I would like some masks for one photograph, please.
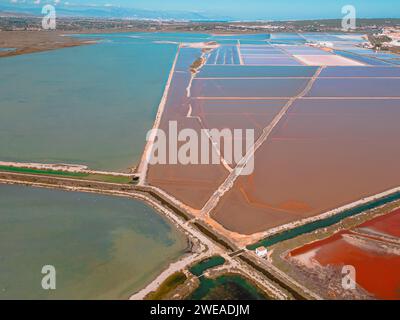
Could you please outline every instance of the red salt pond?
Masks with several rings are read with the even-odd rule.
[[[355,234],[351,231],[342,231],[326,239],[306,245],[291,252],[291,256],[305,265],[309,267],[316,263],[322,266],[337,266],[340,273],[343,265],[351,265],[355,267],[356,271],[356,280],[357,284],[379,299],[400,299],[400,255],[394,253],[394,251],[388,251],[378,247],[377,242],[367,237],[362,236],[355,239],[351,237]],[[368,228],[394,235],[399,235],[400,231],[399,225],[400,217],[400,209],[389,214],[372,220],[359,227]]]
[[[384,235],[388,235],[394,237],[400,237],[400,208],[391,213],[372,220],[368,222],[361,225],[360,228],[371,230]]]

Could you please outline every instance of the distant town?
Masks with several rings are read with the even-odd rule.
[[[248,33],[259,32],[265,33],[274,32],[342,32],[341,19],[319,20],[277,21],[257,21],[253,22],[227,21],[189,21],[167,20],[149,20],[90,18],[57,17],[57,29],[65,31],[108,30],[119,30],[124,29],[132,31],[144,31],[148,32],[161,31],[209,32],[229,33],[238,32]],[[28,16],[4,12],[0,12],[0,31],[21,31],[26,30],[34,31],[41,30],[41,24],[42,16]],[[352,32],[373,33],[378,33],[387,28],[400,30],[400,19],[358,19],[356,27]]]
[[[57,17],[57,31],[63,31],[84,33],[119,32],[123,31],[134,32],[168,32],[219,33],[223,34],[234,33],[272,33],[277,32],[286,33],[319,32],[317,33],[330,32],[342,32],[341,20],[337,19],[323,20],[278,21],[235,22],[223,21],[187,21],[165,20],[140,20],[120,19],[86,18]],[[349,31],[353,33],[362,33],[367,34],[371,43],[373,48],[377,50],[385,50],[398,51],[400,44],[400,19],[358,19],[356,29]],[[42,30],[41,24],[42,16],[27,16],[19,14],[0,12],[0,31],[38,31]]]

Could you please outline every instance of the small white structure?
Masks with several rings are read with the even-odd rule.
[[[255,251],[257,255],[258,256],[262,258],[266,256],[268,254],[268,250],[263,246],[259,247],[255,250]]]
[[[333,48],[334,46],[335,45],[331,42],[327,42],[321,41],[322,42],[318,42],[318,46],[320,47]]]
[[[312,47],[327,48],[332,48],[334,47],[334,43],[332,42],[321,41],[318,41],[314,42],[309,42],[305,44],[308,45]]]

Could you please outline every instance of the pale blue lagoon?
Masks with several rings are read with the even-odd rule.
[[[128,35],[100,35],[101,43],[0,59],[0,160],[31,162],[86,164],[95,169],[124,170],[137,164],[143,150],[147,131],[151,128],[177,48],[175,43],[155,43],[153,39],[139,38],[132,38]]]
[[[151,281],[172,261],[182,255],[187,246],[186,238],[151,208],[140,202],[131,199],[64,191],[40,189],[18,186],[0,185],[0,299],[125,299]],[[41,284],[43,275],[41,272],[44,265],[54,266],[56,271],[56,290],[43,290]]]

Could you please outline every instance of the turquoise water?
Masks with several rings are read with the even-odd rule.
[[[217,266],[219,266],[225,263],[225,259],[223,257],[219,256],[214,256],[200,262],[195,265],[191,267],[189,271],[193,274],[197,276],[201,276],[207,269],[213,268]]]
[[[200,278],[200,285],[188,298],[188,300],[265,300],[269,298],[262,293],[262,292],[245,279],[236,275],[224,275],[215,279],[211,279],[203,277]]]
[[[177,48],[177,44],[158,44],[146,39],[138,39],[113,35],[102,36],[106,40],[97,44],[18,56],[0,59],[0,151],[0,159],[11,161],[81,163],[96,169],[123,170],[136,164],[140,158],[145,142],[146,133],[152,127],[155,116]]]
[[[131,294],[140,289],[153,279],[167,266],[170,261],[178,258],[186,248],[186,239],[152,209],[137,201],[130,199],[80,193],[76,193],[16,186],[0,185],[0,299],[127,299]],[[41,284],[42,277],[41,270],[44,265],[53,265],[56,270],[56,290],[47,291],[42,289]]]

